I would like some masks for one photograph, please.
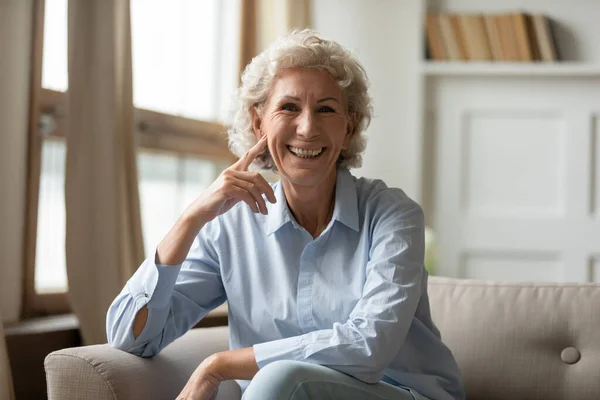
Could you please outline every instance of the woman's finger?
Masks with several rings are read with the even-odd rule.
[[[247,189],[234,185],[230,187],[230,194],[231,198],[235,198],[243,201],[248,204],[254,213],[261,213],[255,199]]]
[[[261,192],[258,189],[253,183],[242,180],[239,180],[234,184],[238,187],[244,190],[252,196],[253,202],[257,205],[259,210],[262,214],[266,215],[268,212],[265,201],[262,196]]]
[[[235,163],[231,166],[235,169],[238,170],[246,171],[259,154],[266,148],[267,144],[266,135],[263,135],[253,147],[247,152]]]
[[[262,192],[260,191],[258,187],[255,183],[240,179],[236,181],[235,185],[248,191],[252,196],[259,208],[261,213],[266,215],[268,213],[265,201],[262,196]]]
[[[274,191],[270,184],[268,183],[262,175],[256,172],[240,171],[234,171],[233,175],[238,179],[247,181],[253,183],[257,187],[261,194],[265,194],[267,198],[272,204],[276,203],[276,199]]]

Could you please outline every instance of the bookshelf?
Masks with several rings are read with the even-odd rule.
[[[418,85],[415,124],[420,135],[422,163],[419,170],[422,177],[421,199],[429,224],[435,230],[439,247],[437,259],[443,261],[436,268],[440,275],[497,280],[574,281],[600,281],[597,271],[600,244],[590,239],[600,237],[600,49],[595,42],[600,35],[600,25],[596,21],[600,11],[600,0],[506,0],[499,2],[488,0],[424,0],[421,4],[421,47],[415,70]],[[549,18],[559,60],[554,62],[456,61],[436,61],[426,58],[426,16],[430,13],[463,14],[492,14],[515,13],[543,14]]]
[[[496,16],[505,14],[524,13],[531,15],[542,14],[550,20],[550,27],[560,62],[600,63],[600,49],[597,45],[596,38],[600,36],[600,26],[597,22],[597,17],[600,13],[600,2],[593,0],[505,0],[501,2],[494,2],[490,0],[423,0],[423,24],[425,24],[426,16],[431,14],[438,15],[451,14],[461,16],[479,15],[484,16]],[[425,44],[425,30],[422,35]]]

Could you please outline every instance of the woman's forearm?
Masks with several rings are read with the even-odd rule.
[[[200,222],[196,219],[182,217],[176,222],[168,233],[159,244],[157,247],[155,258],[155,263],[165,265],[178,265],[182,263],[189,252],[195,238],[204,225],[204,223]]]

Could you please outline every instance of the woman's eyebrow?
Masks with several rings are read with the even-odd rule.
[[[289,100],[300,101],[300,98],[295,96],[287,95],[285,95],[281,97],[281,100]],[[318,100],[317,99],[317,103],[320,103],[325,102],[329,100],[332,100],[339,103],[341,102],[336,98],[334,97],[326,97]]]
[[[316,102],[319,103],[320,103],[330,100],[332,100],[339,103],[341,102],[336,98],[332,97],[327,97],[325,98],[320,99]]]

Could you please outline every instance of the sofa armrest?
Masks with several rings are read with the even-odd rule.
[[[214,353],[228,349],[229,332],[227,327],[193,329],[168,346],[155,358],[141,358],[105,345],[86,346],[55,351],[46,357],[45,366],[49,400],[61,399],[175,399],[195,369],[205,358]],[[240,399],[240,388],[234,381],[228,381],[221,384],[218,400]]]

